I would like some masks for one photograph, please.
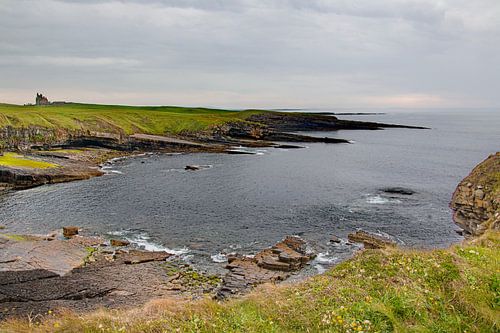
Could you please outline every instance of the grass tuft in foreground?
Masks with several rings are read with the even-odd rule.
[[[0,166],[4,166],[8,167],[30,169],[45,169],[58,167],[58,165],[51,163],[28,158],[21,155],[15,153],[5,152],[0,158]]]
[[[0,324],[0,332],[199,332],[498,332],[500,315],[500,233],[491,231],[480,238],[465,244],[454,246],[448,249],[423,251],[395,249],[365,251],[325,273],[297,284],[276,286],[262,286],[248,296],[220,303],[210,300],[194,301],[164,300],[151,302],[143,308],[126,311],[114,311],[104,310],[81,316],[69,313],[57,314],[50,313],[44,318],[35,318],[30,321],[13,320]]]

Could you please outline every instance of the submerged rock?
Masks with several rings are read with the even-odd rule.
[[[330,238],[330,242],[333,243],[341,243],[341,239],[338,237],[334,235],[333,234]]]
[[[454,193],[449,207],[454,211],[453,216],[454,222],[463,229],[469,235],[478,236],[482,234],[489,228],[500,230],[500,151],[492,155],[475,167],[469,175],[459,183]]]
[[[309,261],[314,258],[314,254],[307,251],[305,241],[298,237],[294,236],[288,236],[282,241],[270,248],[261,251],[253,257],[234,255],[228,256],[228,265],[225,267],[231,271],[223,278],[221,289],[220,287],[215,298],[222,299],[234,294],[238,294],[247,291],[254,286],[262,283],[283,281],[290,276],[292,272],[300,270]]]
[[[386,188],[382,189],[383,192],[392,194],[411,195],[415,194],[415,191],[407,188],[399,187],[388,187],[390,188]]]

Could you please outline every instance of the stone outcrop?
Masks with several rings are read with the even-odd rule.
[[[247,120],[254,122],[264,124],[270,129],[281,132],[306,131],[329,131],[341,129],[372,129],[395,128],[402,128],[425,129],[425,127],[408,126],[404,125],[389,124],[357,121],[341,120],[334,116],[314,113],[290,113],[277,112],[273,113],[264,113],[253,115]],[[265,131],[261,131],[261,136],[265,136]]]
[[[397,245],[397,244],[393,239],[377,234],[360,230],[358,230],[354,233],[348,234],[348,241],[355,243],[362,243],[366,249],[381,249],[389,247],[393,247]]]
[[[500,151],[495,154],[491,155],[472,170],[470,174],[459,183],[453,195],[450,206],[453,211],[453,218],[456,224],[462,228],[467,235],[478,236],[482,234],[489,228],[500,230]]]
[[[63,227],[63,236],[67,238],[70,238],[78,234],[79,230],[79,228],[75,226],[66,226],[68,227]]]
[[[60,167],[44,169],[25,169],[9,167],[0,167],[0,189],[13,189],[17,190],[30,188],[47,184],[52,184],[71,181],[88,179],[97,176],[103,175],[104,173],[91,165],[90,163],[85,163],[78,161],[72,161],[68,160],[63,162],[62,160],[57,162]]]
[[[119,247],[126,246],[130,245],[130,242],[126,240],[116,239],[111,239],[110,241],[110,245],[115,247]]]
[[[282,241],[270,248],[261,251],[253,257],[249,257],[237,255],[228,256],[228,264],[225,268],[229,269],[229,273],[223,278],[222,285],[215,298],[222,299],[235,294],[239,294],[244,292],[259,284],[267,282],[275,282],[282,281],[289,277],[293,272],[301,269],[309,261],[314,258],[313,254],[307,251],[306,245],[305,241],[298,237],[292,236],[288,236]]]

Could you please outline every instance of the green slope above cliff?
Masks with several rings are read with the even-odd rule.
[[[233,121],[243,120],[251,115],[262,111],[246,111],[238,112],[218,109],[196,108],[165,106],[158,107],[142,106],[126,106],[83,104],[70,103],[62,105],[38,106],[25,106],[6,104],[0,104],[0,127],[10,126],[16,128],[35,126],[53,129],[80,130],[130,134],[134,133],[161,134],[177,134],[185,132],[195,132],[205,130],[211,126]]]

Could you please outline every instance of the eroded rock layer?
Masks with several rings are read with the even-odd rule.
[[[464,179],[459,184],[454,192],[450,206],[454,212],[453,217],[455,223],[463,229],[468,234],[475,236],[481,235],[489,228],[500,230],[500,151],[495,154],[491,155],[485,160],[473,169],[473,171]]]
[[[275,282],[282,281],[289,277],[293,272],[301,269],[309,261],[314,258],[313,254],[307,251],[305,241],[298,237],[292,236],[288,236],[282,241],[271,247],[260,252],[253,257],[235,255],[228,258],[228,264],[225,268],[229,269],[229,273],[223,278],[222,285],[215,297],[222,299],[232,295],[242,293],[259,284],[267,282]]]

